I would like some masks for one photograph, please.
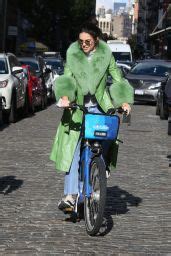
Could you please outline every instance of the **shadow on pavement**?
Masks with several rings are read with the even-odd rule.
[[[139,101],[135,101],[133,105],[143,105],[152,106],[156,106],[156,102],[151,102]]]
[[[6,195],[18,189],[22,186],[23,182],[22,180],[18,180],[14,177],[16,176],[3,176],[5,177],[0,177],[0,194],[2,194]]]
[[[112,215],[116,215],[125,214],[129,211],[129,207],[134,206],[138,207],[138,206],[142,201],[142,199],[131,194],[125,190],[122,189],[117,186],[113,186],[115,187],[108,187],[107,190],[106,204],[103,221],[102,225],[99,232],[96,236],[104,236],[108,234],[112,229],[114,225]],[[70,222],[76,223],[82,220],[84,220],[84,204],[80,204],[78,211],[78,215],[74,213],[70,212],[70,213],[65,219],[65,221]]]
[[[169,163],[169,167],[171,167],[171,154],[167,155],[167,156]]]
[[[117,186],[113,186],[115,187],[108,187],[107,190],[106,206],[104,216],[104,222],[100,231],[100,236],[103,236],[109,233],[112,229],[114,224],[113,222],[112,215],[116,215],[125,214],[129,211],[129,206],[135,206],[137,207],[142,201],[142,199],[131,194],[125,190],[122,189]]]
[[[9,124],[5,123],[0,123],[0,131],[4,130],[5,128],[9,126]]]

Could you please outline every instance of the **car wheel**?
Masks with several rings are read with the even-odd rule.
[[[3,123],[8,124],[9,122],[9,112],[6,112],[6,111],[2,113],[2,119]]]
[[[35,113],[35,109],[34,102],[32,100],[31,109],[31,113],[34,114]]]
[[[169,110],[168,119],[168,135],[171,135],[171,112]]]
[[[11,107],[9,115],[9,122],[11,123],[15,123],[17,120],[17,112],[16,103],[16,99],[14,95],[13,94],[11,101]]]
[[[35,110],[34,100],[32,96],[31,103],[29,105],[29,113],[34,114]]]
[[[52,101],[54,104],[55,100],[56,100],[54,91],[52,89]]]
[[[169,121],[168,119],[168,135],[171,135],[171,120]]]
[[[157,99],[156,108],[156,115],[160,115],[160,109],[159,104]]]
[[[167,120],[168,118],[168,114],[164,105],[163,98],[161,100],[160,111],[159,116],[160,114],[160,119],[163,120]]]
[[[43,95],[41,101],[41,109],[44,110],[46,108],[45,95]]]
[[[24,118],[26,116],[27,117],[29,113],[29,106],[28,93],[26,93],[25,98],[24,106],[23,108],[23,112]]]
[[[47,93],[44,95],[45,109],[47,106],[48,102]]]

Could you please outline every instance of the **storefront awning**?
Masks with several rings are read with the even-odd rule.
[[[148,35],[151,37],[159,34],[164,33],[170,30],[171,30],[171,27],[169,27],[156,31],[160,24],[161,25],[163,21],[163,20],[171,16],[171,4],[169,4],[166,11],[165,11],[163,15],[160,19],[157,25],[154,29],[152,33]]]
[[[167,27],[167,28],[159,30],[148,35],[151,37],[159,34],[160,34],[164,33],[170,30],[171,30],[171,27]]]

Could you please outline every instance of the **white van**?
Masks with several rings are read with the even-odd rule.
[[[112,52],[116,62],[126,63],[131,64],[133,60],[132,58],[132,54],[130,45],[122,41],[114,40],[108,40],[107,43],[109,46]]]

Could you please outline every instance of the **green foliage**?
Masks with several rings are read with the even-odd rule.
[[[130,44],[132,50],[134,51],[136,49],[137,41],[137,35],[133,34],[132,34],[130,38],[128,40],[128,44]]]
[[[57,1],[38,0],[28,1],[18,0],[20,9],[23,16],[33,25],[26,31],[28,36],[43,42],[52,48],[53,48],[57,45],[59,40],[66,40],[71,41],[75,40],[78,30],[79,26],[85,21],[90,18],[91,15],[94,14],[95,8],[95,0],[55,0]]]
[[[77,36],[78,30],[81,24],[90,19],[93,14],[94,14],[95,4],[95,0],[81,0],[83,1],[77,0],[72,0],[68,1],[70,2],[70,28],[73,32],[73,39]]]

